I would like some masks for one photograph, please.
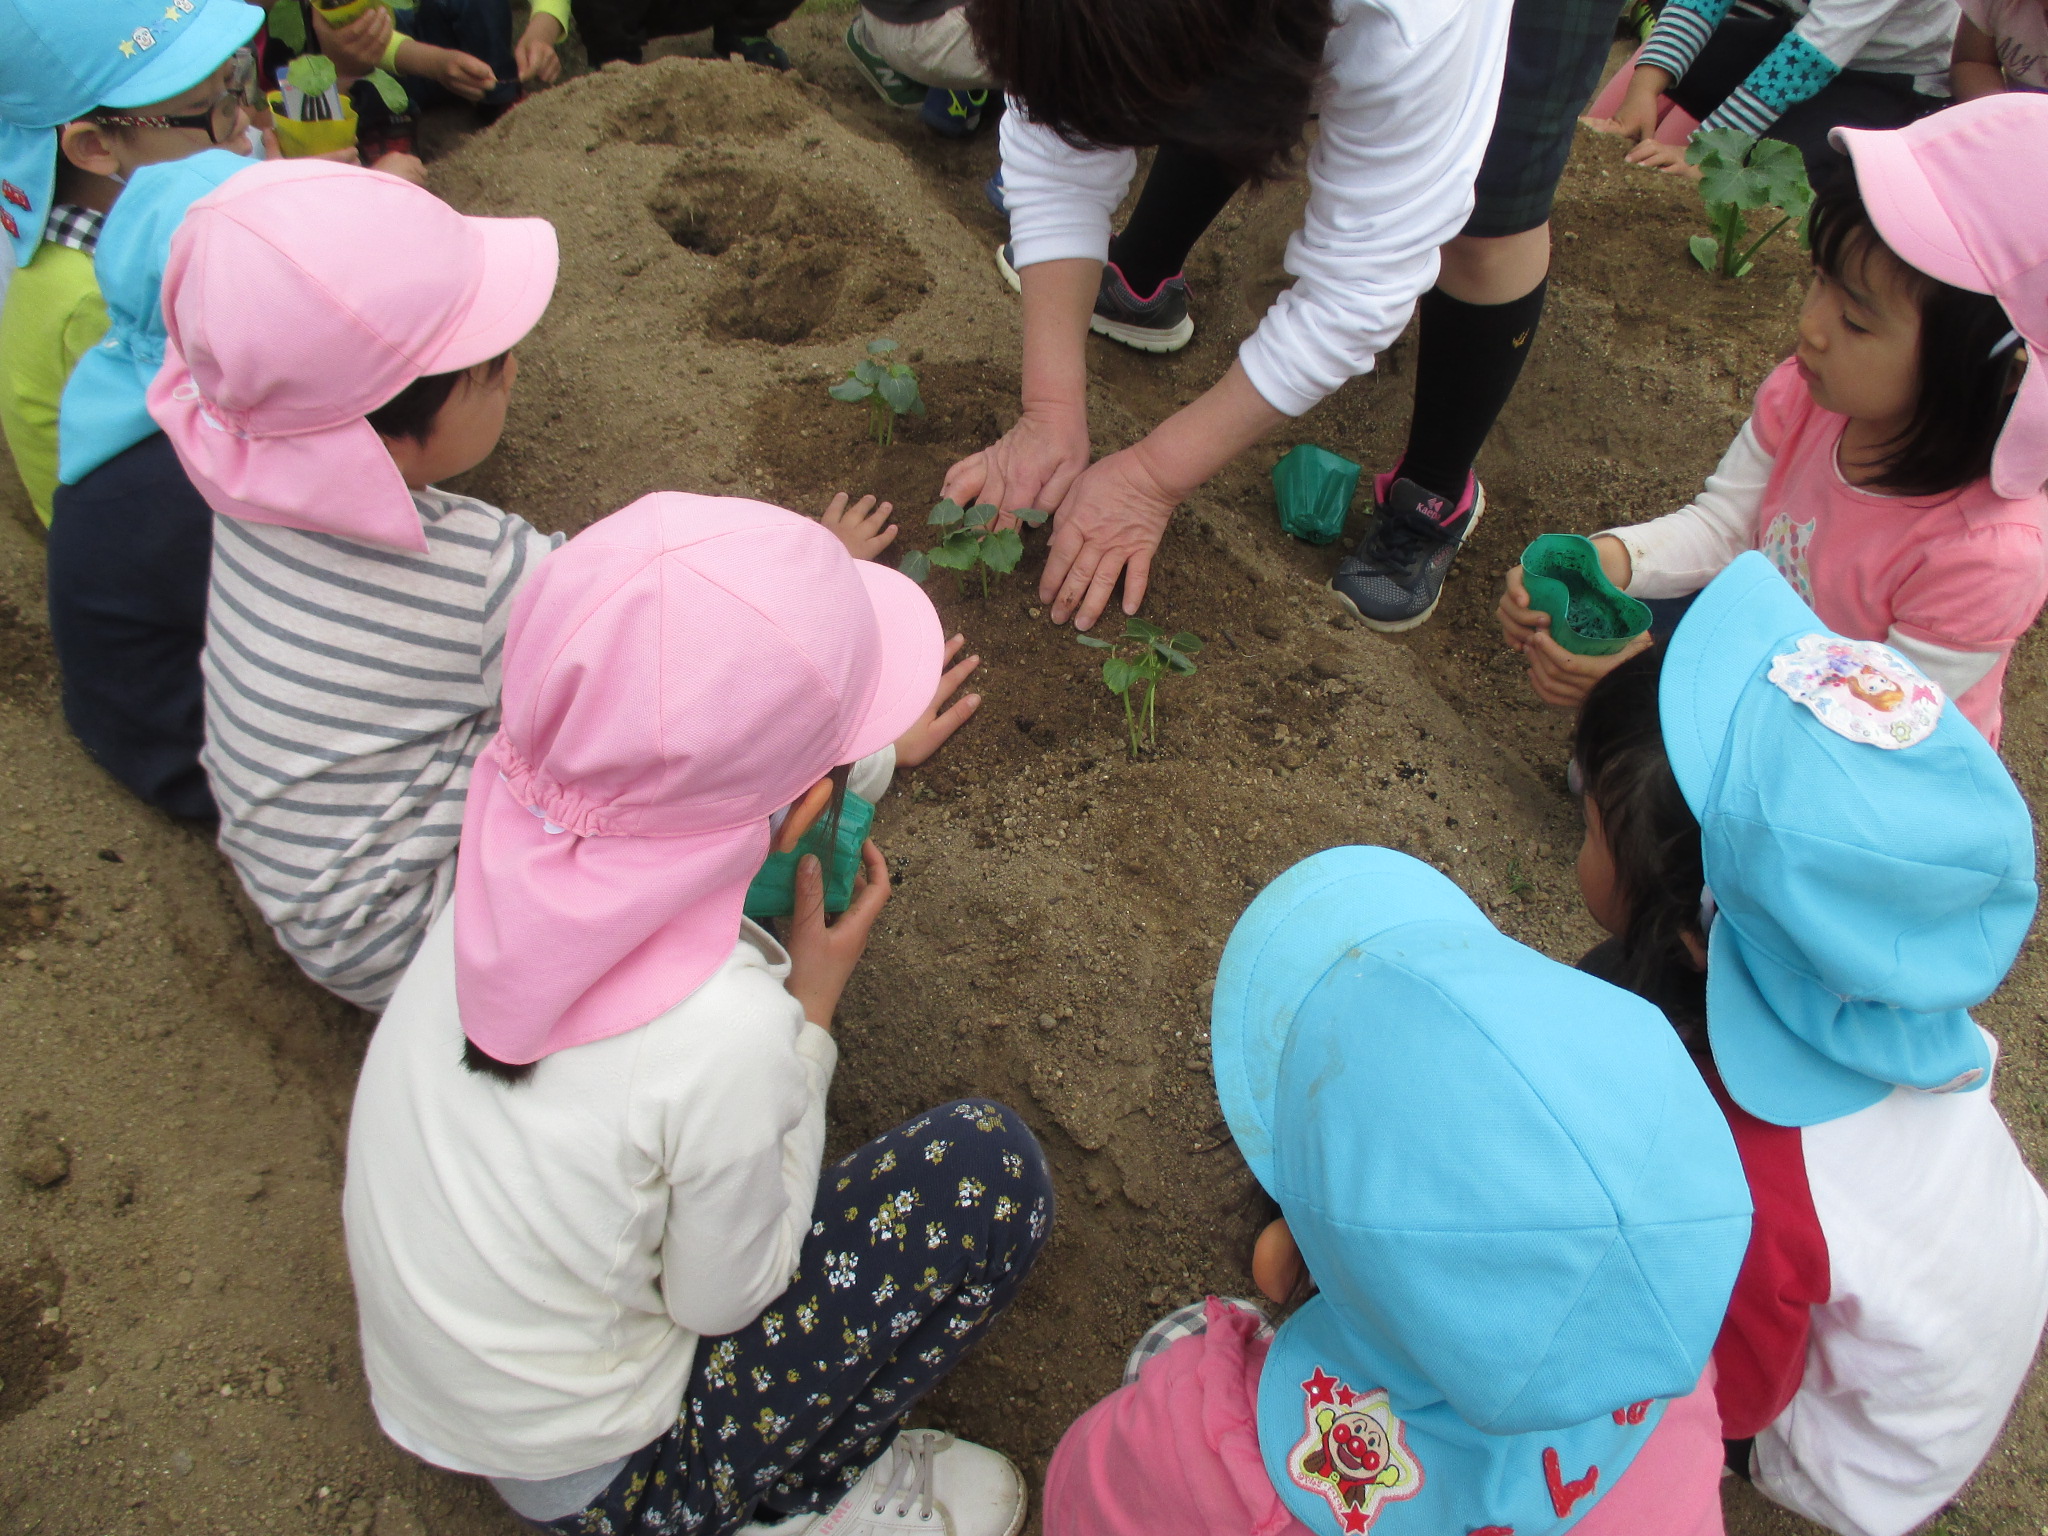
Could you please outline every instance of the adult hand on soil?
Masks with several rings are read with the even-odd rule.
[[[1052,621],[1064,624],[1071,616],[1078,631],[1090,630],[1105,609],[1121,576],[1124,585],[1123,612],[1136,615],[1146,593],[1151,563],[1180,498],[1163,488],[1146,466],[1139,448],[1120,450],[1093,465],[1078,478],[1056,512],[1047,562],[1039,587],[1040,600],[1050,604]]]
[[[1699,167],[1685,163],[1686,146],[1666,144],[1650,140],[1638,143],[1624,158],[1629,163],[1668,174],[1673,174],[1697,181],[1701,179],[1702,173]]]
[[[1027,407],[1014,426],[995,444],[954,464],[947,474],[940,495],[964,506],[991,502],[1003,513],[1033,508],[1056,512],[1079,476],[1089,467],[1090,441],[1085,413]],[[993,525],[998,529],[1015,526],[1015,519],[1004,516]]]
[[[875,496],[869,495],[849,507],[847,493],[836,493],[821,518],[822,524],[836,535],[855,559],[872,560],[897,537],[898,528],[889,522],[894,506],[885,501],[877,505]]]
[[[557,46],[563,35],[561,23],[553,16],[535,10],[515,47],[514,55],[519,79],[526,84],[549,85],[560,79],[561,67]]]
[[[495,73],[490,65],[471,55],[455,50],[413,43],[402,49],[401,67],[438,83],[461,99],[477,103],[497,83]]]
[[[1634,637],[1622,651],[1608,656],[1581,656],[1566,650],[1545,630],[1534,635],[1524,647],[1532,687],[1542,701],[1555,707],[1577,709],[1600,678],[1654,643],[1648,632]]]
[[[392,11],[381,5],[375,5],[339,28],[332,26],[323,19],[317,6],[312,8],[313,29],[319,52],[332,62],[338,75],[345,81],[363,77],[380,65],[395,27]]]
[[[372,169],[401,179],[423,188],[428,184],[423,161],[411,154],[394,151],[382,156],[372,165]]]
[[[897,767],[916,767],[929,759],[977,710],[982,700],[980,694],[967,694],[947,708],[944,703],[980,665],[981,658],[977,655],[955,662],[964,645],[964,635],[956,634],[947,642],[945,657],[948,664],[930,705],[917,722],[895,742]]]
[[[871,839],[862,847],[862,869],[856,877],[850,906],[835,922],[826,921],[822,868],[816,857],[807,855],[799,862],[795,883],[794,904],[785,945],[791,957],[791,969],[785,987],[802,1005],[805,1018],[829,1031],[841,994],[863,954],[875,921],[892,892],[885,859]]]

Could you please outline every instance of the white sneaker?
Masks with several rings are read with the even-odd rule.
[[[841,1500],[801,1536],[1005,1536],[1017,1536],[1025,1524],[1027,1497],[1023,1479],[1014,1465],[1000,1453],[940,1431],[913,1429],[900,1432],[888,1452],[868,1469]],[[801,1528],[765,1527],[781,1536],[796,1536]]]
[[[736,1536],[808,1536],[822,1516],[815,1514],[799,1514],[770,1523],[758,1521],[752,1522],[737,1531]]]

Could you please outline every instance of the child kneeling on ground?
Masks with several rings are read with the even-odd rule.
[[[302,159],[256,167],[191,206],[164,275],[165,362],[148,399],[193,483],[217,514],[207,612],[205,766],[221,819],[220,845],[283,947],[311,978],[363,1008],[381,1009],[451,888],[463,804],[475,758],[497,728],[503,635],[512,597],[559,541],[510,513],[436,486],[484,461],[499,442],[518,365],[511,351],[546,310],[557,274],[556,234],[543,219],[465,218],[425,190],[371,171]],[[881,547],[888,508],[836,500],[825,516],[851,548]],[[933,751],[979,702],[971,694],[933,721],[903,763]],[[882,755],[854,788],[869,800],[881,794],[897,759]],[[363,260],[360,236],[377,230],[380,258]],[[957,687],[973,658],[947,673]]]
[[[1084,1415],[1064,1437],[1047,1472],[1047,1536],[1306,1536],[1578,1532],[1588,1536],[1717,1536],[1722,1448],[1707,1359],[1749,1235],[1749,1202],[1736,1149],[1708,1091],[1664,1020],[1643,1001],[1508,940],[1443,874],[1392,850],[1352,847],[1315,854],[1267,887],[1236,926],[1221,960],[1212,1022],[1217,1091],[1240,1151],[1283,1215],[1260,1239],[1253,1275],[1275,1302],[1318,1289],[1267,1342],[1254,1314],[1211,1300],[1205,1329],[1152,1354],[1129,1384]]]
[[[742,916],[743,896],[770,849],[791,847],[824,805],[821,783],[905,733],[926,707],[943,666],[943,633],[929,599],[899,572],[856,561],[813,520],[749,501],[655,494],[592,526],[543,565],[518,600],[506,640],[503,727],[483,757],[465,809],[455,890],[372,1038],[351,1121],[345,1216],[373,1405],[387,1434],[425,1461],[491,1479],[519,1514],[568,1533],[810,1531],[1010,1536],[1024,1520],[1022,1479],[999,1454],[899,1422],[1015,1297],[1053,1220],[1049,1170],[1031,1133],[1001,1105],[967,1100],[930,1110],[821,1170],[836,1005],[890,891],[885,860],[869,841],[852,905],[828,926],[818,862],[804,860],[786,946]]]
[[[2027,353],[2048,347],[2048,293],[2034,275],[2048,258],[2048,201],[2011,195],[2014,169],[2048,159],[2048,97],[2009,94],[1963,104],[1900,131],[1837,133],[1854,163],[1855,187],[1819,199],[1810,228],[1815,267],[1794,353],[1758,389],[1753,414],[1691,505],[1650,522],[1612,530],[1594,538],[1608,579],[1644,600],[1694,594],[1745,549],[1761,549],[1832,631],[1898,648],[1939,685],[1995,746],[2001,733],[2003,682],[2009,653],[2048,597],[2048,368]],[[1547,633],[1548,618],[1530,608],[1519,568],[1510,570],[1499,613],[1507,642],[1527,655],[1533,687],[1548,704],[1573,705],[1623,657],[1575,657]]]
[[[1966,1012],[2002,983],[2035,914],[2034,845],[2028,808],[1994,751],[1902,654],[1829,634],[1759,553],[1747,553],[1703,591],[1668,643],[1610,673],[1585,702],[1574,747],[1587,820],[1579,874],[1591,915],[1616,936],[1580,964],[1654,1001],[1686,1038],[1720,1098],[1747,1170],[1756,1211],[1754,1234],[1715,1354],[1718,1400],[1732,1464],[1774,1500],[1847,1536],[1899,1536],[1934,1515],[1987,1457],[2031,1365],[2048,1311],[2048,1205],[1990,1097],[1998,1045]]]

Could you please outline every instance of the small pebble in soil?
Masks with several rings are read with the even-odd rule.
[[[36,1188],[51,1188],[63,1182],[71,1171],[71,1162],[69,1150],[56,1140],[37,1137],[28,1140],[18,1148],[13,1164],[14,1173],[26,1183]]]

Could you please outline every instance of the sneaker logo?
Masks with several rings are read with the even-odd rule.
[[[1447,499],[1431,494],[1418,503],[1418,511],[1440,525],[1450,520]]]
[[[1296,1486],[1325,1500],[1344,1533],[1367,1533],[1386,1503],[1412,1498],[1424,1487],[1424,1469],[1406,1445],[1404,1424],[1392,1409],[1384,1388],[1360,1394],[1318,1366],[1302,1385],[1305,1398],[1305,1432],[1286,1458],[1287,1471]]]
[[[1513,338],[1512,345],[1513,349],[1519,349],[1525,346],[1534,332],[1526,330]]]

